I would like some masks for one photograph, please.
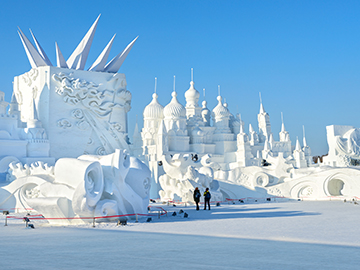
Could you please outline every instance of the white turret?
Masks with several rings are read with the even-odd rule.
[[[259,141],[258,135],[254,130],[251,124],[249,124],[249,131],[250,143],[252,146],[257,145],[258,145]]]
[[[205,127],[206,126],[210,126],[211,111],[207,108],[207,102],[204,100],[202,103],[202,112],[201,110],[202,119]]]
[[[146,106],[143,112],[144,122],[144,129],[151,131],[150,130],[150,129],[154,129],[155,130],[151,133],[155,133],[157,130],[161,121],[164,117],[164,116],[163,112],[164,108],[158,101],[158,96],[155,92],[152,96],[152,100],[149,105]]]
[[[217,97],[218,102],[217,106],[213,109],[212,113],[212,117],[214,122],[214,127],[215,125],[216,129],[215,133],[231,133],[229,126],[229,122],[230,116],[229,110],[223,105],[221,95]]]
[[[190,83],[190,88],[185,92],[186,106],[186,116],[188,120],[188,125],[193,126],[197,124],[197,123],[201,121],[201,108],[198,104],[199,99],[200,95],[198,91],[194,88],[194,83],[192,80]]]
[[[169,146],[169,151],[189,151],[189,139],[186,122],[186,110],[183,105],[180,104],[177,98],[177,94],[174,89],[172,93],[172,99],[169,104],[164,107],[164,121],[166,129],[168,134]]]
[[[50,146],[46,131],[43,127],[41,121],[38,120],[38,116],[34,98],[32,104],[32,110],[31,108],[32,113],[26,123],[28,127],[24,129],[25,135],[28,142],[27,147],[27,157],[49,157]]]
[[[298,168],[303,168],[307,167],[307,162],[306,162],[304,153],[301,148],[298,138],[297,138],[296,142],[296,146],[294,151],[293,154],[295,161],[295,166]]]
[[[285,142],[289,140],[289,134],[285,129],[284,121],[283,120],[283,116],[282,118],[282,122],[281,131],[279,132],[279,136],[280,142]]]
[[[271,127],[269,115],[265,110],[263,105],[261,101],[260,106],[260,111],[258,115],[258,119],[259,135],[259,142],[261,143],[265,142],[266,138],[269,139],[269,137],[271,133]]]
[[[302,149],[304,153],[306,162],[307,162],[307,166],[310,166],[312,163],[311,149],[307,144],[305,134],[305,129],[303,125],[303,149]]]
[[[267,157],[272,155],[270,146],[268,138],[266,136],[266,139],[264,143],[264,148],[262,152],[262,155],[263,159],[266,159]]]
[[[21,118],[21,113],[19,109],[19,104],[17,100],[14,91],[12,95],[11,101],[8,112],[10,116],[16,116],[20,124]]]

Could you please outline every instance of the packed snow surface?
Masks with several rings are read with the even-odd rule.
[[[116,222],[108,223],[97,223],[94,229],[91,224],[63,227],[48,226],[42,221],[33,220],[36,229],[27,229],[21,220],[8,219],[8,226],[1,225],[0,230],[2,259],[0,263],[0,269],[196,269],[357,269],[360,263],[360,229],[360,205],[354,203],[338,201],[289,201],[283,202],[222,204],[218,206],[212,205],[211,211],[205,210],[196,211],[194,206],[173,206],[151,204],[162,207],[168,211],[167,216],[153,216],[151,222],[146,222],[147,217],[140,219],[138,223],[130,220],[126,226],[116,226]],[[184,218],[184,214],[179,214],[180,208],[188,214],[188,218]],[[0,215],[0,222],[5,225],[5,217]],[[171,216],[175,210],[177,215]]]

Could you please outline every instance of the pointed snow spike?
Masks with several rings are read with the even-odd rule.
[[[45,52],[39,43],[35,36],[31,30],[32,29],[29,29],[35,43],[37,48],[37,50],[44,60],[48,66],[53,66],[51,62],[47,56]]]
[[[240,128],[239,132],[240,134],[244,134],[243,126],[240,121]]]
[[[18,103],[15,93],[14,92],[12,93],[11,104],[18,104]]]
[[[78,45],[67,61],[67,64],[70,69],[84,70],[85,65],[91,46],[97,26],[99,18],[100,18],[101,14],[100,14],[95,21],[84,37]]]
[[[307,145],[305,133],[305,128],[303,124],[303,142],[304,148],[308,146]]]
[[[116,35],[117,34],[115,34],[107,45],[102,52],[88,70],[91,71],[103,71],[107,61],[114,39]]]
[[[32,109],[33,114],[30,116],[33,118],[29,118],[33,120],[38,120],[38,115],[35,103],[35,99],[33,99],[32,105],[33,107],[33,111]]]
[[[295,150],[297,151],[301,151],[301,149],[300,144],[298,138],[297,138],[296,142],[296,146]]]
[[[260,107],[260,114],[265,113],[265,110],[263,105],[261,102]]]
[[[138,123],[136,122],[133,135],[133,138],[140,138],[141,137],[138,126]]]
[[[46,62],[45,61],[33,45],[28,39],[25,35],[21,30],[20,27],[18,33],[22,42],[27,55],[27,56],[32,68],[34,68],[42,66],[47,66]]]
[[[116,56],[105,66],[104,71],[106,72],[117,73],[124,61],[129,53],[135,42],[138,38],[138,35],[121,53]]]
[[[61,54],[60,48],[59,48],[57,43],[55,41],[56,50],[57,66],[57,67],[64,68],[68,68],[65,58],[64,59],[62,52]]]
[[[308,146],[307,145],[306,139],[307,138],[303,137],[303,142],[304,148]]]
[[[249,124],[249,133],[250,133],[254,132],[253,128],[251,124]]]
[[[270,147],[269,142],[267,136],[264,144],[264,149],[265,151],[269,151],[270,149]]]
[[[284,123],[282,123],[281,130],[281,132],[285,132],[286,131],[285,128]]]

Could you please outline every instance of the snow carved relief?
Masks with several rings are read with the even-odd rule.
[[[39,73],[38,69],[34,69],[34,68],[32,69],[28,72],[24,74],[23,75],[22,77],[24,82],[30,87],[31,86],[33,81],[36,81],[37,77],[38,77]]]
[[[128,149],[125,124],[126,114],[131,109],[131,93],[124,89],[118,88],[123,86],[123,80],[120,84],[118,78],[112,78],[104,85],[111,89],[100,90],[100,85],[79,78],[75,78],[72,73],[66,74],[61,72],[57,74],[53,74],[52,79],[59,84],[55,89],[56,93],[62,97],[64,102],[72,106],[77,106],[71,112],[72,117],[78,120],[74,125],[81,130],[86,130],[90,128],[94,131],[102,144],[96,151],[96,154],[106,154],[113,153],[117,148],[124,149]],[[65,128],[70,126],[62,124],[58,122],[58,126]]]

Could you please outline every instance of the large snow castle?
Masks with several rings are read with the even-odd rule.
[[[69,58],[66,61],[56,43],[56,65],[52,64],[32,32],[33,44],[19,28],[19,34],[32,68],[30,71],[14,78],[13,91],[10,105],[4,101],[4,93],[0,91],[0,177],[10,183],[0,189],[0,208],[33,208],[48,218],[54,217],[61,218],[55,221],[66,224],[83,218],[146,213],[149,199],[176,200],[192,202],[192,194],[195,187],[201,189],[210,188],[214,200],[237,199],[248,197],[262,198],[279,197],[318,199],[360,197],[360,171],[357,167],[360,163],[360,129],[348,126],[327,126],[329,153],[322,162],[313,163],[310,149],[304,135],[301,146],[299,139],[293,144],[283,122],[278,136],[273,134],[269,116],[261,101],[258,117],[258,127],[247,126],[240,118],[229,111],[227,104],[219,94],[215,108],[209,109],[205,100],[199,105],[200,96],[191,77],[189,90],[185,91],[186,106],[179,103],[175,89],[172,93],[170,102],[165,107],[160,104],[156,92],[152,96],[152,101],[143,110],[144,124],[142,130],[136,125],[131,144],[128,135],[127,114],[131,107],[132,94],[127,90],[125,74],[117,73],[135,43],[137,37],[120,53],[108,62],[108,58],[115,35],[88,70],[84,70],[99,18],[99,16]]]

